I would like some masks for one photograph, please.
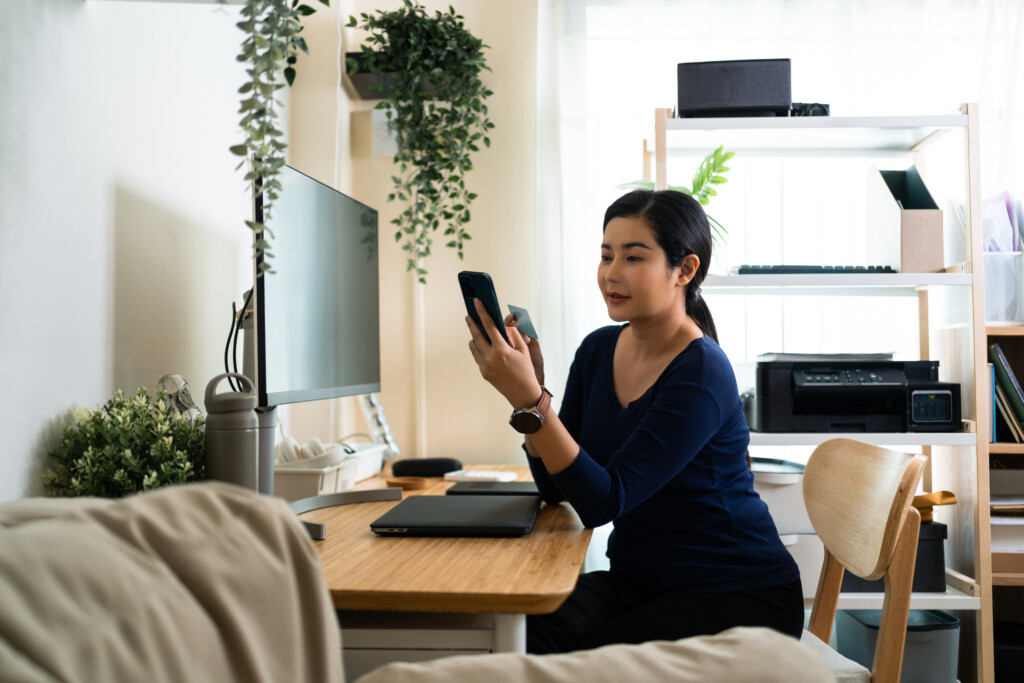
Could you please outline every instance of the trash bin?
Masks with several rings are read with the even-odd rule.
[[[958,619],[949,613],[936,610],[910,610],[909,615],[900,683],[956,683],[960,624]],[[836,645],[839,653],[869,669],[872,665],[881,617],[881,610],[842,610],[836,613]]]

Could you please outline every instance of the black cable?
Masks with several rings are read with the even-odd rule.
[[[235,302],[232,301],[232,311],[231,326],[227,339],[224,352],[224,368],[225,372],[231,372],[228,360],[229,360],[229,350],[231,349],[232,339],[236,325],[236,309]],[[232,378],[229,376],[228,381],[233,391],[237,391]]]
[[[233,343],[232,356],[234,368],[234,372],[238,374],[237,361],[237,350],[238,334],[242,327],[243,321],[249,308],[249,304],[251,300],[253,289],[249,289],[247,293],[241,312],[241,315],[237,316],[237,321],[234,330],[234,339]]]

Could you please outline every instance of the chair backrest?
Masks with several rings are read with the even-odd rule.
[[[808,630],[825,643],[829,642],[838,601],[843,572],[847,570],[865,579],[872,580],[884,577],[885,594],[872,671],[872,681],[899,680],[910,600],[920,521],[920,514],[911,504],[927,460],[925,456],[902,453],[849,439],[833,439],[818,445],[807,462],[803,480],[803,497],[810,521],[825,549],[825,557],[813,606]]]

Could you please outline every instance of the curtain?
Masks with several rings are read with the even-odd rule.
[[[676,105],[676,65],[681,62],[790,57],[793,101],[829,103],[833,116],[951,114],[963,102],[978,102],[981,114],[983,197],[1007,190],[1019,197],[1024,185],[1021,77],[1024,12],[1014,0],[725,0],[540,0],[538,51],[538,269],[543,300],[537,311],[549,382],[556,391],[562,386],[574,349],[589,331],[609,322],[595,282],[603,211],[623,191],[620,184],[642,177],[642,140],[653,138],[653,109]],[[735,157],[728,178],[707,211],[725,225],[729,236],[716,246],[710,272],[723,273],[741,263],[817,263],[873,265],[863,239],[863,207],[843,204],[851,196],[859,199],[867,176],[844,159]],[[898,357],[917,358],[916,302],[915,298],[849,297],[838,307],[833,297],[710,296],[709,301],[725,348],[736,368],[741,391],[752,386],[756,355],[763,352],[893,351]],[[669,156],[668,183],[687,185],[701,157]],[[934,168],[928,168],[952,214],[963,195],[962,173],[952,185]],[[887,329],[872,325],[850,332],[850,315],[891,316],[914,324]],[[882,156],[867,160],[881,168],[906,168],[905,161]],[[949,244],[947,256],[965,245]]]

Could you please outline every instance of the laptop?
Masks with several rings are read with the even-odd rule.
[[[386,513],[371,523],[370,528],[374,533],[384,536],[471,536],[480,537],[503,536],[520,536],[530,533],[541,503],[540,498],[535,496],[467,495],[446,496],[436,495],[417,495],[407,497]]]
[[[458,481],[445,491],[447,495],[526,495],[539,496],[539,491],[534,481],[513,481],[509,482],[493,481]]]

